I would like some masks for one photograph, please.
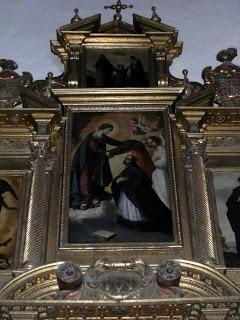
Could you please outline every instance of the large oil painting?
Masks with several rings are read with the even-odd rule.
[[[149,50],[145,49],[137,49],[125,50],[114,49],[110,50],[103,50],[102,52],[98,50],[89,50],[87,54],[87,68],[86,87],[103,87],[107,88],[116,87],[148,87],[151,80],[150,77],[150,71],[151,67]]]
[[[84,112],[79,113],[75,112],[73,116],[72,127],[72,155],[70,172],[69,209],[68,243],[85,243],[108,242],[112,243],[131,242],[173,242],[172,213],[170,203],[168,158],[168,151],[162,112],[98,112],[94,113]]]
[[[219,224],[221,235],[224,254],[225,264],[229,267],[240,267],[240,172],[232,171],[219,171],[213,173],[213,176],[215,192],[217,208]]]
[[[20,190],[21,190],[22,178],[21,176],[7,175],[0,175],[0,270],[4,270],[13,268],[14,264],[15,248],[16,246],[17,230],[19,215],[19,202],[18,202]]]

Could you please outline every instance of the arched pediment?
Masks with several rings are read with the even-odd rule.
[[[195,262],[184,260],[177,260],[180,264],[182,272],[180,287],[182,289],[184,297],[212,297],[233,296],[240,295],[240,289],[222,274],[212,267]],[[62,262],[57,262],[50,264],[41,266],[26,272],[15,278],[1,289],[0,294],[0,300],[30,300],[55,299],[58,290],[57,277],[57,271]],[[154,300],[158,297],[154,296]],[[114,270],[114,264],[112,264]],[[154,270],[156,268],[150,268]]]

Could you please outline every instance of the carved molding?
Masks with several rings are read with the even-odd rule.
[[[213,148],[218,148],[225,149],[223,148],[230,149],[228,148],[237,149],[239,152],[240,144],[240,136],[231,136],[225,135],[227,136],[211,136],[207,137],[207,146]]]
[[[236,135],[239,131],[240,127],[240,111],[237,109],[221,108],[221,110],[218,108],[205,108],[201,107],[196,109],[187,107],[178,107],[176,113],[176,115],[174,116],[177,128],[180,135],[185,135],[188,133],[198,133],[208,135],[212,134],[220,136],[228,134],[228,136],[232,135]]]
[[[15,153],[16,152],[20,152],[28,150],[29,152],[29,141],[26,139],[20,139],[6,138],[2,138],[4,139],[0,139],[0,150],[5,151],[10,151]]]
[[[86,111],[99,111],[99,109],[105,106],[116,110],[116,106],[119,111],[122,107],[122,105],[138,105],[140,100],[143,108],[148,107],[148,105],[150,109],[150,104],[171,105],[176,99],[178,95],[184,88],[179,86],[177,87],[155,88],[133,88],[119,89],[109,88],[79,89],[75,88],[63,89],[53,89],[52,91],[64,106],[75,106],[79,108],[84,105]]]
[[[5,130],[11,126],[16,128],[27,127],[25,128],[31,131],[34,129],[34,120],[33,116],[29,113],[20,111],[12,110],[5,111],[5,110],[0,113],[0,124],[1,128]]]

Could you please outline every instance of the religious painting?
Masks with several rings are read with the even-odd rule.
[[[133,49],[125,50],[113,49],[111,50],[87,50],[87,57],[86,86],[91,87],[117,88],[122,87],[149,87],[151,81],[150,77],[151,71],[151,57],[149,49]]]
[[[240,172],[232,171],[217,171],[213,173],[213,178],[215,193],[216,202],[218,217],[219,225],[221,236],[225,262],[226,266],[231,267],[240,267],[240,200]]]
[[[168,145],[166,141],[163,112],[97,112],[93,113],[87,112],[73,112],[71,144],[71,162],[69,184],[69,198],[68,243],[94,243],[101,242],[118,243],[127,242],[131,243],[144,242],[169,242],[174,241],[171,204],[170,204],[168,158]]]
[[[16,247],[17,231],[19,215],[19,196],[21,188],[22,182],[22,177],[20,176],[10,175],[4,174],[0,176],[0,270],[12,269],[14,265],[15,249]]]

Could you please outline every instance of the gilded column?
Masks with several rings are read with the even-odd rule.
[[[52,159],[51,141],[34,141],[30,143],[30,148],[32,156],[32,179],[31,194],[29,206],[29,212],[27,222],[25,244],[23,259],[23,265],[30,268],[38,265],[44,263],[46,250],[47,238],[49,198],[50,182],[50,174]]]
[[[192,201],[192,212],[189,213],[193,215],[192,227],[194,239],[195,246],[194,250],[195,258],[199,261],[204,263],[215,264],[216,256],[213,234],[213,228],[210,209],[209,202],[205,170],[205,165],[206,153],[205,155],[206,141],[203,139],[198,139],[194,138],[187,141],[187,145],[185,153],[185,158],[188,162],[191,168]]]

